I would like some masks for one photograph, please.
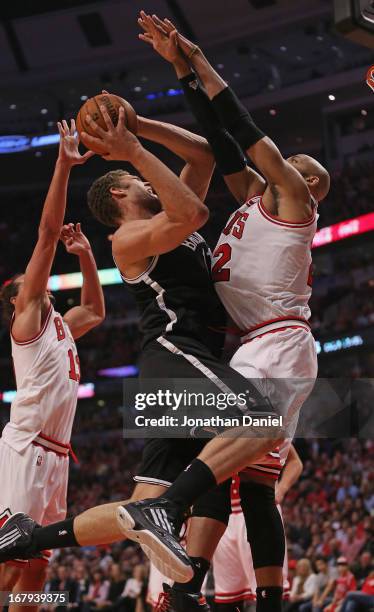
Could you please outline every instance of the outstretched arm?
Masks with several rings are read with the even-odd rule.
[[[305,182],[299,172],[289,163],[284,159],[274,142],[263,133],[255,124],[251,116],[222,78],[213,68],[199,47],[180,34],[176,33],[178,46],[203,83],[204,87],[221,122],[227,129],[266,179],[273,194],[280,215],[285,217],[291,221],[302,221],[310,216],[311,212],[310,194]],[[168,19],[162,21],[153,15],[154,24],[171,32],[176,32],[175,27]]]
[[[83,283],[81,293],[81,301],[80,305],[72,308],[65,313],[64,318],[65,322],[69,325],[70,331],[75,339],[80,337],[99,324],[105,319],[105,305],[103,291],[99,279],[96,263],[92,251],[90,243],[81,230],[81,224],[77,222],[76,226],[71,223],[62,228],[61,235],[61,239],[65,246],[67,252],[75,255],[79,257],[80,268],[83,276]]]
[[[223,175],[229,189],[239,202],[243,203],[255,194],[262,193],[265,189],[265,182],[262,177],[247,165],[241,149],[221,123],[206,92],[202,87],[196,75],[191,69],[185,57],[179,48],[177,34],[170,22],[162,22],[155,16],[151,17],[142,10],[138,22],[143,31],[139,36],[141,40],[150,44],[159,55],[172,64],[184,92],[185,98],[196,120],[200,125],[208,141],[217,163],[218,168]]]
[[[16,302],[15,309],[16,319],[14,325],[14,332],[18,339],[28,338],[39,332],[41,326],[42,304],[47,288],[48,281],[65,214],[67,189],[71,168],[75,165],[83,163],[94,154],[90,151],[81,156],[78,150],[78,143],[75,133],[75,123],[72,119],[70,128],[65,120],[57,125],[60,133],[59,153],[52,179],[44,205],[38,233],[38,240],[26,270]]]
[[[91,128],[95,131],[97,138],[82,133],[82,139],[87,147],[100,143],[105,145],[104,149],[109,152],[104,158],[110,160],[129,161],[151,186],[157,195],[163,211],[148,219],[129,221],[125,226],[121,226],[113,236],[113,252],[120,269],[124,272],[129,265],[144,261],[152,256],[172,250],[182,243],[187,236],[201,227],[208,219],[209,211],[199,198],[164,164],[151,153],[143,148],[136,136],[127,130],[124,123],[124,110],[120,108],[117,126],[113,125],[105,107],[100,108],[107,126],[107,130],[103,130],[88,116],[86,120],[90,123]]]

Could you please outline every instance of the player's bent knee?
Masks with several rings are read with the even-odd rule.
[[[231,512],[231,500],[230,496],[231,478],[230,478],[198,498],[197,502],[193,505],[192,516],[208,518],[213,519],[227,526]]]

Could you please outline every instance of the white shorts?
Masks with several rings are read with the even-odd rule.
[[[11,514],[18,512],[24,512],[39,524],[44,526],[65,519],[67,507],[66,503],[68,479],[69,461],[68,456],[62,456],[38,446],[31,444],[21,453],[16,451],[0,438],[0,459],[1,481],[0,504],[0,527]]]
[[[220,604],[231,603],[248,600],[255,600],[257,587],[250,546],[247,540],[247,534],[243,512],[231,514],[227,528],[219,543],[213,558],[213,569],[215,588],[215,602]],[[283,576],[284,582],[283,587],[285,593],[289,590],[288,573],[288,560],[286,551],[283,570]],[[278,510],[281,512],[279,505]]]
[[[297,425],[298,416],[302,405],[308,397],[313,389],[317,373],[317,357],[314,338],[310,332],[302,328],[287,328],[279,331],[267,333],[243,344],[236,352],[231,360],[230,365],[241,374],[252,381],[262,394],[268,397],[277,412],[287,419],[288,427],[287,437],[292,438]]]

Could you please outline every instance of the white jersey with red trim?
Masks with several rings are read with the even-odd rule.
[[[311,247],[317,224],[316,204],[313,200],[314,208],[310,219],[301,223],[293,223],[281,220],[267,212],[262,202],[262,196],[255,196],[233,213],[222,233],[213,254],[214,261],[212,271],[216,289],[226,309],[239,329],[248,332],[245,339],[284,326],[298,325],[307,326],[306,321],[311,317],[308,303],[311,293]]]
[[[11,407],[10,421],[3,430],[2,440],[20,453],[41,433],[46,438],[66,445],[70,443],[71,432],[76,408],[80,375],[79,362],[75,343],[69,328],[60,315],[51,306],[40,333],[32,339],[20,343],[11,335],[12,352],[17,388],[17,393]]]

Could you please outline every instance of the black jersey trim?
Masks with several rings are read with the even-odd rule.
[[[172,331],[173,327],[178,321],[178,317],[175,311],[167,307],[165,302],[164,295],[166,291],[158,282],[154,280],[147,274],[142,280],[150,287],[155,291],[157,295],[155,299],[160,310],[166,314],[169,318],[169,322],[167,323],[164,331],[167,333]]]
[[[113,259],[115,264],[120,273],[121,277],[126,283],[131,284],[136,284],[142,282],[144,279],[156,266],[159,258],[159,255],[155,255],[152,259],[149,265],[146,270],[136,277],[132,278],[129,278],[124,275],[118,266],[114,258],[113,256]]]
[[[183,357],[192,365],[197,369],[207,378],[226,394],[230,394],[234,393],[233,390],[228,387],[225,382],[220,379],[211,369],[202,362],[194,355],[190,353],[186,353],[180,349],[169,340],[162,336],[161,336],[156,339],[165,349],[175,354]],[[238,406],[239,410],[243,412],[242,407]]]

